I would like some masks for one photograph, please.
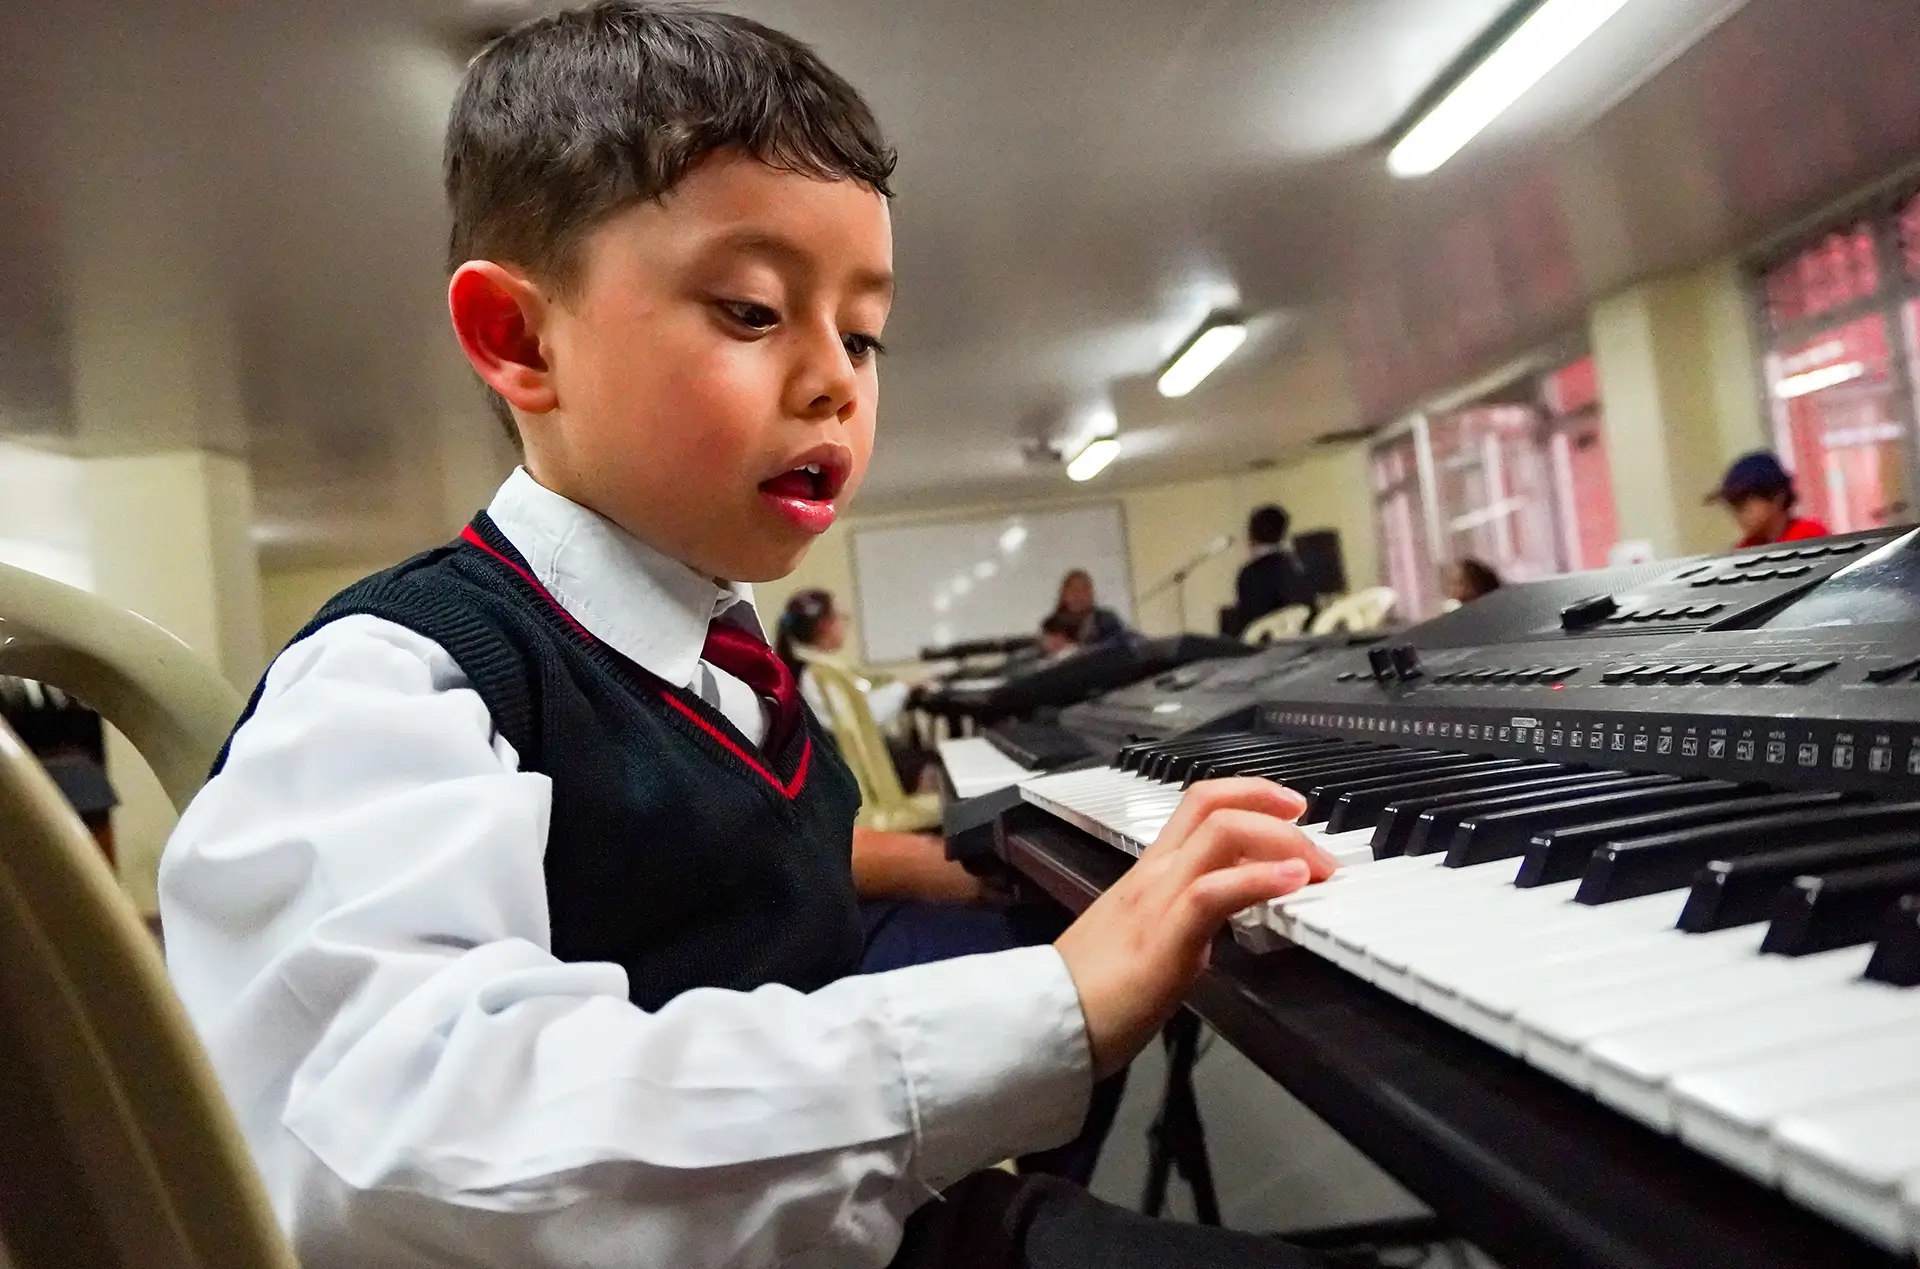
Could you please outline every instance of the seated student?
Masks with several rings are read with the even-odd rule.
[[[1792,514],[1798,498],[1792,479],[1772,452],[1758,451],[1742,456],[1728,468],[1720,484],[1707,501],[1722,503],[1732,512],[1741,534],[1736,549],[1824,537],[1831,533],[1827,526],[1817,520]]]
[[[1045,658],[1054,659],[1078,651],[1081,646],[1080,634],[1084,624],[1082,620],[1066,613],[1056,612],[1044,619],[1041,625],[1038,644],[1040,652]]]
[[[1251,556],[1236,575],[1236,604],[1222,614],[1222,635],[1236,639],[1256,620],[1280,609],[1301,604],[1311,609],[1318,598],[1300,560],[1286,540],[1291,516],[1279,505],[1264,505],[1250,515],[1247,533]]]
[[[900,719],[917,684],[876,677],[851,665],[841,655],[846,643],[846,623],[829,592],[812,587],[792,594],[778,622],[774,648],[798,681],[802,695],[822,723],[832,730],[832,716],[816,678],[808,671],[808,660],[822,660],[853,675],[864,686],[866,703],[876,725],[882,730],[892,762],[904,788],[912,790],[924,787],[933,756],[917,744],[897,734],[893,725]]]
[[[1467,557],[1454,562],[1447,569],[1445,580],[1446,600],[1452,608],[1460,607],[1493,592],[1501,587],[1502,579],[1492,567],[1475,558]]]
[[[167,849],[160,878],[171,969],[302,1263],[317,1266],[1076,1266],[1295,1266],[1311,1259],[1265,1237],[1144,1220],[1052,1177],[1010,1177],[990,1164],[1069,1139],[1083,1124],[1093,1081],[1122,1069],[1177,1007],[1230,913],[1330,875],[1333,864],[1293,823],[1303,799],[1264,780],[1196,784],[1151,849],[1051,945],[860,975],[861,931],[848,855],[858,790],[761,633],[746,583],[788,574],[862,480],[874,438],[878,341],[893,291],[887,183],[894,161],[862,99],[800,43],[754,22],[700,8],[608,1],[518,26],[472,61],[452,109],[445,174],[453,209],[451,316],[462,350],[509,415],[526,460],[456,541],[354,585],[330,602],[274,662]]]
[[[1074,645],[1085,647],[1117,638],[1126,632],[1126,625],[1116,612],[1097,605],[1091,575],[1083,569],[1073,569],[1063,577],[1055,610],[1047,620],[1057,618],[1072,625]],[[1046,622],[1042,622],[1042,629],[1044,637]]]

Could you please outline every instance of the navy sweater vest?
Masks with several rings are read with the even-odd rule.
[[[408,628],[444,647],[465,674],[527,771],[548,775],[554,788],[544,866],[554,955],[565,961],[611,961],[626,969],[632,1002],[650,1011],[694,986],[744,990],[775,983],[808,992],[856,970],[862,933],[850,871],[851,832],[860,797],[855,781],[811,712],[776,754],[762,754],[704,700],[656,678],[582,629],[541,588],[505,536],[482,513],[459,540],[351,586],[328,603],[294,641],[344,616],[366,613]],[[260,697],[257,689],[240,722],[251,715]]]

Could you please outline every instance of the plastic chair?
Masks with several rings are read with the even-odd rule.
[[[1380,628],[1391,616],[1398,601],[1397,592],[1387,586],[1367,588],[1336,601],[1320,613],[1310,626],[1310,633],[1316,635],[1338,632],[1364,632]]]
[[[239,693],[204,660],[174,636],[149,621],[86,592],[10,566],[0,565],[0,672],[52,684],[94,709],[121,731],[146,760],[177,809],[184,809],[203,782],[244,703]]]
[[[12,731],[0,723],[0,1071],[0,1242],[14,1269],[297,1269],[233,1117],[164,970],[159,951],[77,817]],[[79,591],[0,567],[0,652],[8,669],[52,683],[96,708],[140,747],[176,804],[190,798],[239,707],[236,694],[182,644],[152,625]]]
[[[1311,609],[1304,605],[1291,605],[1271,612],[1251,622],[1241,634],[1242,641],[1250,645],[1261,646],[1278,639],[1297,637],[1303,633],[1312,614]]]
[[[910,794],[902,787],[880,730],[867,704],[864,687],[858,678],[841,666],[802,654],[807,673],[813,677],[826,704],[838,749],[857,778],[863,801],[856,823],[862,826],[886,831],[917,832],[939,827],[942,816],[938,794]]]

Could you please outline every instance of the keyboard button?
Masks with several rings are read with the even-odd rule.
[[[1712,666],[1700,672],[1697,677],[1699,682],[1711,684],[1722,684],[1732,681],[1740,672],[1749,668],[1751,663],[1739,662],[1731,662]]]
[[[1674,666],[1664,675],[1664,681],[1670,684],[1682,685],[1695,681],[1700,674],[1712,667],[1712,663],[1703,663],[1698,662]]]
[[[1833,660],[1820,660],[1800,663],[1783,670],[1779,674],[1779,681],[1796,684],[1810,682],[1822,676],[1837,667],[1839,663]]]
[[[1920,658],[1910,658],[1904,660],[1876,666],[1868,669],[1865,675],[1865,681],[1872,683],[1882,683],[1911,678],[1915,670],[1920,668]]]
[[[1751,665],[1735,674],[1737,681],[1743,684],[1762,684],[1768,682],[1777,674],[1792,667],[1792,662],[1773,661]]]

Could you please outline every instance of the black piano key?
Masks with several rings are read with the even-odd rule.
[[[1608,841],[1778,811],[1837,805],[1845,801],[1845,794],[1813,792],[1757,795],[1621,816],[1606,812],[1610,818],[1580,822],[1549,829],[1530,838],[1515,885],[1525,888],[1559,883],[1580,878],[1596,848]]]
[[[1920,987],[1920,892],[1902,897],[1884,916],[1875,947],[1864,976],[1867,980],[1900,987]]]
[[[1459,778],[1522,766],[1519,760],[1480,758],[1411,771],[1397,769],[1381,772],[1357,774],[1349,778],[1319,780],[1299,790],[1308,797],[1308,809],[1300,822],[1312,824],[1329,822],[1336,807],[1350,794],[1363,798],[1372,793],[1382,799],[1377,806],[1391,799],[1392,791],[1447,777]]]
[[[1212,745],[1181,750],[1166,750],[1151,757],[1142,767],[1141,773],[1152,778],[1171,781],[1182,780],[1200,763],[1230,761],[1236,759],[1291,752],[1308,747],[1332,747],[1345,743],[1338,741],[1304,742],[1268,736],[1243,736]]]
[[[1430,826],[1422,826],[1432,844],[1427,849],[1446,851],[1445,867],[1460,868],[1521,856],[1533,833],[1555,825],[1593,819],[1596,803],[1609,809],[1600,814],[1622,814],[1629,810],[1651,810],[1666,804],[1642,800],[1684,786],[1683,777],[1608,772],[1605,780],[1591,779],[1530,795],[1502,799],[1481,807],[1462,807]]]
[[[1536,799],[1545,800],[1569,795],[1578,791],[1610,786],[1629,777],[1623,772],[1576,770],[1564,775],[1550,778],[1531,786],[1470,798],[1450,799],[1421,811],[1410,826],[1402,848],[1404,855],[1423,855],[1447,851],[1455,828],[1468,816],[1495,805],[1509,805],[1509,798],[1529,803]]]
[[[1139,767],[1142,775],[1156,775],[1174,763],[1188,763],[1208,757],[1276,748],[1292,743],[1285,738],[1242,733],[1221,736],[1203,743],[1170,743],[1159,747],[1145,756]]]
[[[1337,740],[1255,750],[1204,757],[1189,765],[1179,778],[1187,782],[1249,774],[1263,767],[1290,762],[1299,762],[1339,755],[1363,754],[1384,751],[1384,746]]]
[[[1651,777],[1636,777],[1633,784],[1578,793],[1569,797],[1481,814],[1457,827],[1448,848],[1485,860],[1502,859],[1525,855],[1533,838],[1546,832],[1635,815],[1656,813],[1741,796],[1742,787],[1725,782],[1668,778],[1664,784]],[[1540,883],[1529,880],[1523,866],[1520,882],[1524,887]]]
[[[1828,873],[1866,865],[1920,858],[1920,836],[1907,832],[1871,835],[1708,862],[1695,876],[1677,928],[1688,933],[1704,933],[1769,920],[1782,893],[1797,877]]]
[[[1243,732],[1219,732],[1137,742],[1123,747],[1116,753],[1114,764],[1124,770],[1137,771],[1156,754],[1187,752],[1233,742],[1254,739],[1254,734]]]
[[[1791,811],[1613,841],[1598,846],[1582,875],[1575,902],[1596,905],[1687,887],[1698,870],[1714,860],[1881,831],[1920,830],[1920,803],[1893,803]]]
[[[1517,780],[1504,787],[1484,787],[1474,791],[1397,799],[1388,805],[1377,819],[1371,845],[1375,858],[1385,858],[1406,853],[1417,831],[1420,817],[1435,808],[1544,787],[1559,787],[1575,780],[1584,780],[1598,774],[1568,767],[1559,774],[1549,774]]]
[[[1314,755],[1304,755],[1297,759],[1259,764],[1236,770],[1230,774],[1267,779],[1286,784],[1316,776],[1342,773],[1360,767],[1394,762],[1423,760],[1445,756],[1432,751],[1414,751],[1383,748],[1368,748]]]
[[[1473,763],[1414,781],[1376,781],[1369,787],[1344,790],[1328,814],[1327,832],[1342,832],[1377,826],[1387,807],[1401,801],[1422,797],[1465,793],[1495,785],[1546,776],[1567,769],[1555,763],[1528,763],[1509,759]]]
[[[1764,953],[1799,956],[1870,942],[1875,938],[1889,909],[1904,895],[1920,889],[1920,860],[1905,860],[1796,879],[1788,890],[1782,894],[1760,949]]]
[[[1302,823],[1317,823],[1324,819],[1324,814],[1313,811],[1311,791],[1319,786],[1346,781],[1357,781],[1384,778],[1417,778],[1429,772],[1437,772],[1465,765],[1471,760],[1469,755],[1420,752],[1413,754],[1373,754],[1356,761],[1331,765],[1321,764],[1315,771],[1297,771],[1289,775],[1265,774],[1265,778],[1272,779],[1309,797],[1309,810],[1303,814]]]

